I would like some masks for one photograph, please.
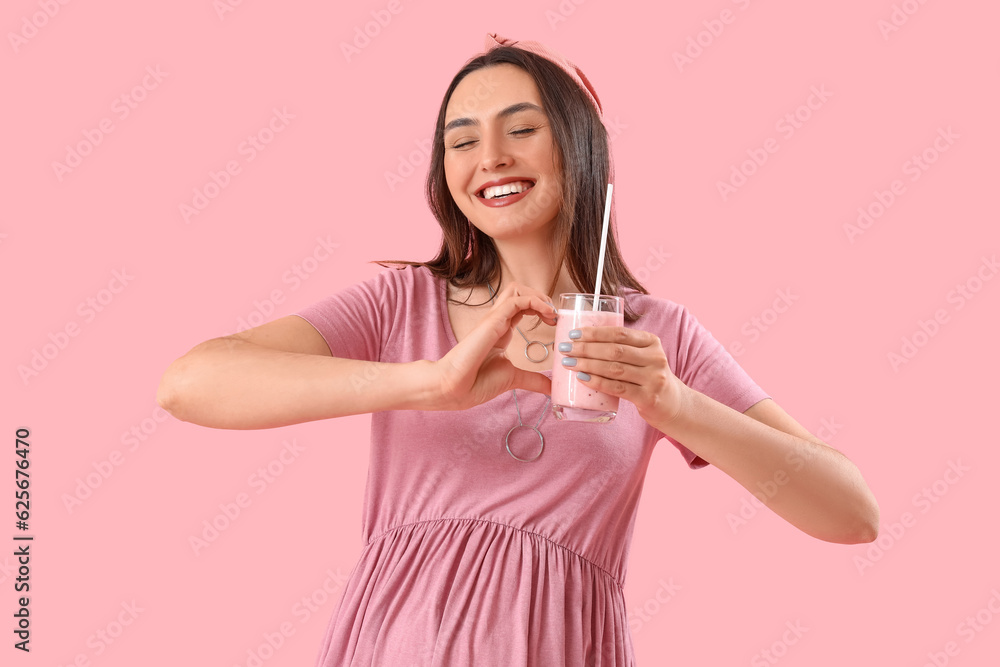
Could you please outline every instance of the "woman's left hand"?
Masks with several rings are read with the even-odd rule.
[[[627,400],[635,404],[640,415],[645,421],[659,428],[676,418],[680,409],[685,386],[672,372],[658,337],[650,332],[615,326],[611,327],[584,327],[570,332],[580,331],[580,337],[566,341],[556,340],[556,345],[571,343],[571,351],[560,351],[565,357],[575,359],[577,364],[567,367],[575,373],[581,372],[590,376],[589,380],[579,379],[583,384],[601,392]]]

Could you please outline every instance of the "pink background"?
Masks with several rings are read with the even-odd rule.
[[[200,341],[294,311],[381,270],[368,260],[431,258],[440,234],[422,199],[426,141],[448,81],[490,32],[546,42],[578,63],[595,84],[613,127],[619,234],[628,261],[652,293],[687,305],[752,375],[802,424],[856,461],[880,502],[884,529],[876,545],[843,546],[816,541],[763,509],[734,529],[730,523],[750,494],[716,469],[690,472],[675,449],[662,440],[649,468],[632,548],[626,593],[639,665],[995,665],[1000,649],[1000,547],[996,538],[996,346],[1000,281],[988,261],[997,255],[999,8],[995,3],[770,1],[686,3],[589,2],[389,2],[325,3],[243,1],[221,14],[211,0],[165,3],[12,0],[4,3],[2,74],[4,135],[0,253],[4,298],[3,434],[7,445],[0,578],[4,664],[159,665],[312,665],[345,577],[361,552],[360,511],[367,467],[369,415],[261,431],[219,431],[161,418],[155,389],[166,366]],[[13,440],[16,427],[31,428],[31,654],[13,650]],[[179,211],[230,162],[239,170],[188,223]],[[240,500],[240,515],[195,554],[190,539]],[[717,184],[762,150],[767,156],[724,201]],[[845,231],[863,206],[879,213],[877,194],[891,205],[852,241]],[[367,27],[375,36],[348,60],[341,49]],[[84,155],[67,174],[53,167],[81,142]],[[903,337],[920,346],[895,369],[888,355],[903,353]],[[703,45],[682,68],[674,60],[690,40]],[[272,137],[266,130],[277,109],[292,115]],[[260,132],[269,142],[251,157],[243,142]],[[36,352],[39,373],[21,378]],[[925,171],[911,161],[926,152]]]

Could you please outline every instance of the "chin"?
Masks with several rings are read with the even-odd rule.
[[[532,220],[517,221],[519,220],[510,220],[490,224],[483,226],[476,225],[484,234],[496,240],[512,240],[527,237],[534,236],[544,231],[552,223],[542,223]]]

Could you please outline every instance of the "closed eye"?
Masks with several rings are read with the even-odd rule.
[[[520,136],[526,136],[532,134],[540,128],[534,127],[530,128],[524,128],[516,130],[512,130],[509,134]],[[452,145],[451,149],[461,149],[469,146],[477,141],[477,140],[472,139]]]

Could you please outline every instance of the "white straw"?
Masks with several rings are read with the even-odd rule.
[[[612,193],[613,186],[610,182],[608,186],[604,212],[602,234],[599,254],[599,258],[593,304],[593,310],[597,312],[599,305],[599,300],[603,271],[607,236],[609,224]]]

